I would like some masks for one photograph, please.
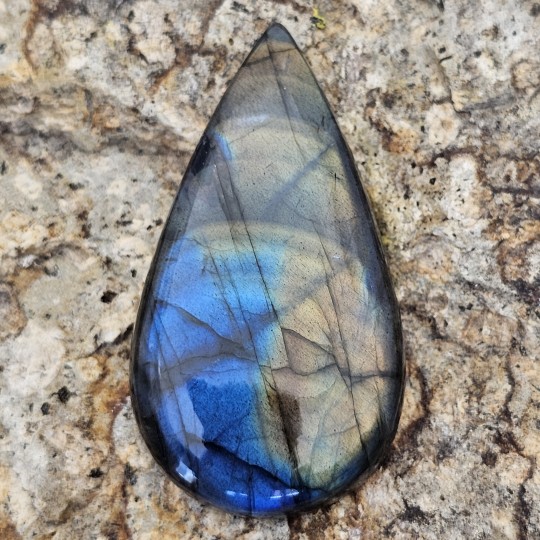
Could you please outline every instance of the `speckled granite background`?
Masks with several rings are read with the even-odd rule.
[[[501,0],[321,1],[318,7],[326,19],[326,29],[314,28],[311,2],[250,0],[193,2],[185,0],[3,0],[0,9],[0,539],[317,539],[328,538],[531,539],[540,537],[540,205],[540,3]],[[409,376],[400,430],[389,458],[366,483],[329,508],[289,519],[263,521],[234,517],[200,505],[171,484],[152,461],[135,427],[128,392],[129,342],[143,281],[163,222],[190,155],[223,91],[255,40],[273,19],[286,25],[299,42],[329,98],[361,170],[379,222],[402,309]]]

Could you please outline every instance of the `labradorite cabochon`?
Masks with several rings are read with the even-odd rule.
[[[196,497],[231,512],[256,516],[292,513],[328,502],[377,465],[396,433],[403,393],[404,369],[399,312],[375,226],[353,160],[325,98],[295,42],[283,26],[275,24],[259,39],[222,99],[194,153],[165,226],[145,286],[133,342],[130,380],[133,406],[140,431],[154,458],[175,482]]]

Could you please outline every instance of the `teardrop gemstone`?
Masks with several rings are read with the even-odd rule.
[[[289,513],[310,508],[331,500],[377,464],[394,437],[401,407],[404,376],[399,312],[369,207],[350,153],[325,98],[297,46],[283,26],[275,24],[260,38],[228,89],[200,141],[181,184],[148,275],[133,342],[131,372],[132,403],[141,433],[155,459],[173,481],[198,498],[231,512],[259,516]]]

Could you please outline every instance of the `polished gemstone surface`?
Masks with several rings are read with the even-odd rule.
[[[140,430],[153,456],[174,481],[194,495],[228,511],[252,515],[270,515],[312,508],[331,499],[376,465],[395,435],[401,405],[404,375],[399,314],[373,220],[351,156],[324,97],[294,41],[281,25],[272,25],[260,39],[231,84],[202,137],[183,180],[159,244],[145,288],[133,342],[131,380],[133,404]]]

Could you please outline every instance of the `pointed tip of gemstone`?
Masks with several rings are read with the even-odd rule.
[[[291,43],[291,44],[295,44],[294,40],[286,28],[282,24],[278,23],[273,23],[267,29],[263,36],[267,39]]]

